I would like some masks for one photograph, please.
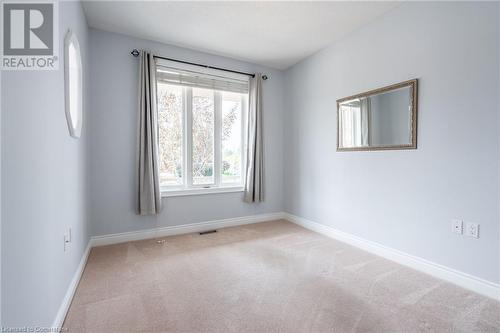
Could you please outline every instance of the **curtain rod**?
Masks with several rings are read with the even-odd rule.
[[[157,58],[165,60],[177,62],[196,66],[203,67],[208,69],[212,69],[224,71],[239,74],[246,75],[251,77],[255,77],[255,74],[237,71],[223,68],[215,67],[207,65],[196,63],[180,60],[165,57],[154,55],[154,58]],[[131,53],[134,57],[138,57],[140,53],[137,49],[132,49]],[[268,79],[267,75],[262,75],[262,80],[266,80]]]

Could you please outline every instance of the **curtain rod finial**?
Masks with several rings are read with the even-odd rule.
[[[131,53],[134,57],[138,57],[140,53],[139,52],[137,49],[133,49],[131,52]]]

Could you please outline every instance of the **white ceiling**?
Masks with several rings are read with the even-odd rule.
[[[332,42],[365,24],[398,5],[394,2],[268,2],[263,1],[241,2],[203,2],[137,1],[85,1],[83,5],[89,25],[95,28],[124,34],[238,59],[279,69],[285,69],[328,45]]]

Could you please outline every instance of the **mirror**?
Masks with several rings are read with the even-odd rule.
[[[417,129],[417,79],[415,79],[337,100],[337,151],[355,151],[401,149],[416,149]]]

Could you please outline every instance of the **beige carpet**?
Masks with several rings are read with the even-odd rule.
[[[218,230],[216,234],[201,235],[196,234],[168,237],[162,246],[153,240],[133,242],[93,249],[64,325],[71,332],[353,332],[500,332],[500,303],[428,276],[284,221],[277,221]]]

